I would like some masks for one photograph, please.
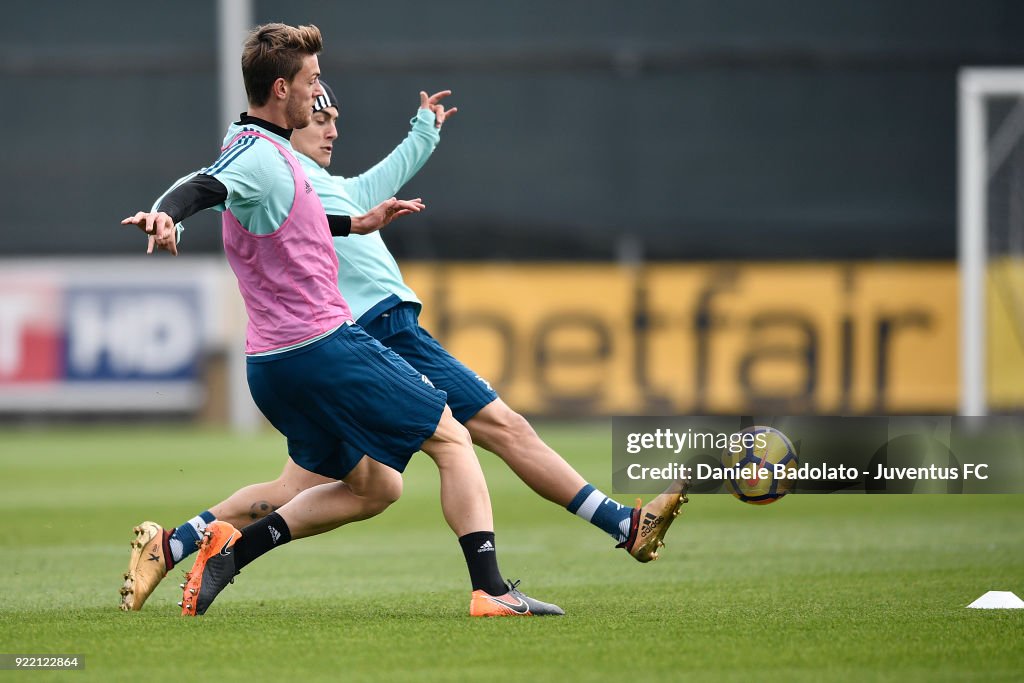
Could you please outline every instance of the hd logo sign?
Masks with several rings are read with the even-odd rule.
[[[0,409],[13,411],[82,410],[196,410],[204,392],[201,383],[202,358],[208,346],[205,325],[203,280],[187,272],[168,278],[137,278],[128,273],[92,268],[86,277],[76,277],[76,273],[44,268],[13,274],[0,271]]]
[[[67,336],[64,357],[65,376],[69,381],[108,380],[188,380],[197,378],[201,339],[198,293],[195,288],[180,287],[129,291],[122,288],[71,289],[67,294],[67,305],[64,329]]]

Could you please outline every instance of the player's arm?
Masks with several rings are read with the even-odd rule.
[[[152,212],[140,212],[123,220],[121,224],[135,224],[150,236],[146,253],[152,253],[155,246],[177,255],[177,224],[202,210],[224,204],[229,193],[222,183],[209,176],[198,174],[185,182],[179,184],[166,194]],[[332,235],[367,234],[382,228],[398,217],[420,211],[425,207],[421,199],[399,200],[393,197],[374,207],[363,215],[352,217],[331,214],[327,216]]]
[[[204,209],[223,206],[227,201],[259,201],[261,196],[259,186],[251,181],[256,172],[221,172],[225,182],[204,173],[199,173],[167,192],[155,210],[168,216],[176,224]],[[356,216],[340,214],[326,214],[332,236],[346,236],[350,234],[366,234],[381,229],[397,217],[422,210],[424,206],[421,199],[401,200],[391,197],[364,214]],[[164,249],[161,240],[157,238],[157,245]]]
[[[229,195],[227,187],[218,179],[199,172],[186,182],[180,184],[165,195],[159,203],[156,210],[168,214],[176,224],[205,209],[211,208],[225,203]]]
[[[161,198],[148,214],[141,213],[127,219],[122,223],[134,223],[148,232],[150,237],[147,253],[152,253],[154,245],[177,255],[177,224],[202,210],[211,208],[220,211],[247,206],[255,206],[263,201],[274,181],[268,165],[277,162],[277,151],[257,144],[249,136],[238,135],[222,150],[220,155],[213,163],[173,186]]]
[[[218,180],[202,174],[194,174],[186,180],[178,182],[158,200],[157,204],[148,212],[139,212],[124,219],[122,225],[136,225],[148,235],[147,253],[152,253],[155,246],[160,249],[164,249],[176,256],[177,252],[178,223],[203,209],[211,207],[223,202],[227,196],[227,190]]]
[[[155,246],[177,255],[177,224],[202,210],[224,204],[228,196],[228,190],[218,179],[198,172],[184,182],[178,182],[172,189],[165,193],[150,212],[140,212],[123,220],[122,225],[135,224],[149,236],[147,253],[152,253]]]
[[[196,173],[179,180],[160,198],[149,212],[139,212],[133,217],[126,218],[121,224],[136,224],[150,235],[146,253],[152,253],[155,246],[176,255],[178,238],[181,230],[181,222],[202,210],[213,208],[224,210],[229,199],[236,202],[258,202],[262,194],[259,186],[246,177],[245,173],[250,170],[240,163],[234,173],[220,174],[224,181],[205,173]],[[352,222],[349,216],[329,216],[332,234],[348,235],[352,229]],[[368,226],[373,222],[380,223],[376,221],[364,221],[360,224]]]
[[[358,176],[340,180],[347,191],[360,203],[365,206],[377,204],[392,196],[421,169],[435,149],[440,139],[440,130],[446,120],[458,112],[457,108],[445,109],[441,101],[450,95],[451,91],[445,90],[428,96],[426,92],[420,92],[420,106],[411,122],[412,127],[406,138],[387,156],[371,168]]]
[[[384,227],[397,217],[419,212],[425,207],[421,198],[410,200],[401,200],[391,197],[373,208],[363,216],[351,217],[351,234],[369,234]],[[347,236],[348,233],[342,234],[335,233],[332,226],[332,236]],[[328,215],[329,223],[332,217]]]

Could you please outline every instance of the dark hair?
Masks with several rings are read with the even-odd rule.
[[[318,96],[314,99],[313,110],[313,114],[329,107],[338,107],[338,101],[333,91],[324,81],[320,80],[320,86],[323,91],[322,95]]]
[[[314,25],[295,27],[280,23],[271,23],[255,27],[249,35],[243,47],[241,62],[244,83],[249,103],[254,106],[262,106],[268,101],[273,83],[280,77],[290,82],[300,70],[305,57],[318,54],[324,47],[320,30]]]

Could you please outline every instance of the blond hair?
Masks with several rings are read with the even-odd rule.
[[[305,57],[318,54],[323,48],[321,32],[314,24],[295,27],[280,23],[271,23],[255,27],[250,33],[243,47],[241,62],[244,83],[249,103],[254,106],[262,106],[268,101],[273,83],[280,77],[290,82],[300,70]]]

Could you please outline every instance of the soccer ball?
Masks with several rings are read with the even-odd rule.
[[[726,477],[724,483],[727,490],[738,499],[749,504],[764,505],[774,502],[794,489],[795,479],[774,477],[775,465],[783,465],[788,472],[798,467],[798,457],[792,444],[784,434],[775,428],[764,426],[752,426],[741,430],[744,444],[753,444],[736,452],[729,448],[724,449],[722,456],[722,463],[724,467],[735,470],[746,468],[759,473],[757,478],[735,477]]]

